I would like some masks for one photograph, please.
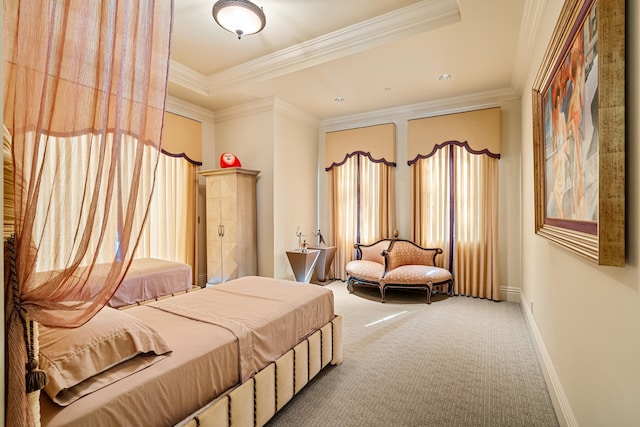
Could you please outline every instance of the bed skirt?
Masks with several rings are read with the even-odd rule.
[[[237,386],[177,424],[177,426],[194,427],[262,427],[281,409],[328,364],[339,365],[342,361],[343,354],[342,339],[342,317],[337,314],[334,319],[244,383]]]

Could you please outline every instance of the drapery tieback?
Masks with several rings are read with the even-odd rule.
[[[23,326],[24,340],[27,352],[27,362],[25,366],[25,375],[26,393],[31,393],[40,390],[46,386],[48,380],[46,374],[43,370],[38,369],[38,361],[35,356],[35,343],[34,324],[33,320],[28,320],[28,325],[25,317],[26,311],[21,303],[17,277],[16,262],[15,239],[15,233],[8,239],[9,259],[9,278],[13,291],[14,307],[13,309],[17,311]]]

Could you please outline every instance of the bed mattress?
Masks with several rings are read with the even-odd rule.
[[[41,400],[42,424],[46,426],[173,425],[269,364],[335,317],[332,292],[328,289],[281,280],[257,277],[244,277],[207,289],[128,309],[128,312],[156,329],[169,344],[173,351],[170,356],[134,374],[84,397],[66,407],[58,407],[43,393]],[[238,337],[234,328],[247,328],[249,337]],[[242,354],[246,347],[252,348],[248,354]],[[230,327],[225,321],[236,325]]]

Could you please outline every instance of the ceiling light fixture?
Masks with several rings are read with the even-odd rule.
[[[443,81],[448,80],[452,78],[452,75],[450,74],[446,73],[444,74],[440,74],[442,75],[438,76],[438,80]]]
[[[266,22],[266,18],[262,8],[248,0],[219,0],[213,5],[212,14],[214,19],[220,26],[226,30],[236,34],[239,40],[244,35],[254,34],[260,32],[265,26]]]

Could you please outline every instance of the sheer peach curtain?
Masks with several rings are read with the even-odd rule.
[[[3,126],[3,149],[4,179],[4,237],[5,243],[14,232],[14,200],[13,169],[11,138],[6,126]]]
[[[347,155],[344,162],[329,169],[330,179],[330,234],[332,243],[337,246],[333,264],[335,279],[346,280],[346,264],[354,258],[354,244],[358,242],[367,243],[391,236],[395,227],[395,222],[393,165],[389,165],[384,162],[371,160],[368,153],[354,153]]]
[[[153,2],[64,0],[45,2],[30,0],[5,0],[3,4],[4,22],[4,123],[11,137],[15,207],[15,236],[10,278],[5,281],[7,372],[6,422],[10,426],[34,425],[34,414],[28,405],[28,392],[37,392],[42,382],[42,372],[37,371],[36,343],[24,341],[34,322],[52,326],[76,327],[84,323],[105,305],[117,288],[133,257],[152,193],[155,180],[142,177],[155,174],[155,161],[142,168],[145,150],[153,149],[157,160],[165,102],[172,14],[171,0]],[[85,286],[96,274],[105,275],[104,288],[92,289]],[[107,268],[101,271],[90,267],[99,262],[107,262]],[[127,165],[123,161],[124,156],[136,159]],[[82,192],[70,191],[81,182]],[[66,227],[58,228],[61,218]]]
[[[499,300],[498,249],[498,156],[485,152],[474,152],[464,143],[451,142],[439,145],[433,153],[410,162],[412,170],[412,188],[413,238],[423,246],[444,248],[442,258],[437,259],[435,263],[451,270],[454,276],[457,294]]]

